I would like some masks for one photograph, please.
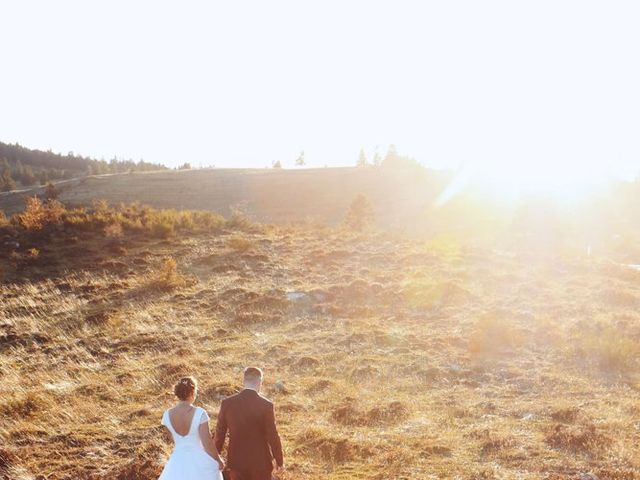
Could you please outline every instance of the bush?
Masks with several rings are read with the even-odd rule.
[[[163,221],[165,222],[155,222],[151,223],[151,232],[153,236],[161,238],[168,238],[174,235],[175,231],[174,226],[171,222]]]
[[[367,198],[364,194],[359,194],[353,201],[350,206],[345,218],[345,225],[349,228],[356,231],[361,231],[371,226],[374,221],[374,214],[373,209]]]
[[[166,257],[163,261],[160,267],[156,272],[151,284],[158,288],[170,290],[183,287],[187,284],[186,278],[178,271],[176,260],[172,257]]]
[[[106,216],[110,211],[110,208],[107,201],[103,199],[99,199],[101,200],[95,200],[92,202],[92,206],[94,211],[94,214],[98,217]]]
[[[45,190],[44,195],[47,200],[54,200],[58,198],[58,192],[55,186],[50,182],[46,186]]]
[[[252,229],[253,225],[249,219],[244,211],[240,208],[232,208],[231,216],[226,222],[226,226],[229,228],[248,231]]]
[[[64,205],[56,200],[50,200],[43,204],[37,196],[27,198],[25,210],[21,213],[17,214],[12,217],[12,222],[29,231],[35,231],[40,230],[47,225],[60,223],[63,216],[66,212]]]
[[[45,224],[55,225],[60,223],[63,217],[66,212],[65,206],[60,202],[56,200],[48,200],[44,205],[44,218]]]
[[[226,242],[229,247],[237,252],[241,252],[240,253],[248,251],[255,247],[255,242],[251,240],[238,235],[231,237]]]
[[[585,333],[575,340],[576,344],[574,352],[579,358],[597,366],[603,370],[615,373],[623,373],[634,371],[640,363],[640,342],[626,335],[619,330],[609,325]]]
[[[95,230],[103,232],[109,239],[118,239],[127,231],[147,233],[160,238],[167,238],[179,232],[196,233],[208,233],[220,231],[227,223],[221,215],[210,212],[188,210],[180,211],[172,209],[156,209],[136,203],[111,206],[104,200],[94,201],[90,210],[83,208],[68,209],[58,200],[49,200],[44,203],[36,196],[27,199],[25,210],[11,217],[11,224],[28,231],[38,231],[49,225],[65,225],[75,229],[88,231]],[[246,219],[234,218],[230,225],[246,228],[251,225]],[[0,218],[0,226],[7,222],[3,214]]]
[[[35,196],[26,199],[26,205],[23,213],[14,215],[16,222],[22,227],[27,230],[39,230],[43,228],[45,215],[43,204],[39,198]]]
[[[201,211],[189,211],[187,212],[183,212],[184,215],[189,214],[192,220],[194,227],[198,226],[206,231],[218,231],[222,229],[225,224],[225,220],[223,216],[211,212]]]

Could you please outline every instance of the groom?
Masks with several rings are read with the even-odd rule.
[[[280,472],[283,467],[283,456],[280,438],[276,428],[273,403],[258,394],[262,385],[263,373],[258,367],[247,367],[244,371],[244,390],[223,400],[218,416],[215,434],[215,446],[220,453],[224,445],[226,434],[229,430],[229,442],[227,456],[227,465],[230,472],[231,480],[271,480],[274,458],[277,466],[276,472]]]

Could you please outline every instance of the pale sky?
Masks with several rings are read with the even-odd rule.
[[[376,145],[383,156],[389,143],[430,167],[455,167],[463,163],[479,168],[563,169],[569,172],[584,164],[591,172],[640,172],[640,3],[632,1],[377,1],[141,1],[1,0],[0,140],[65,153],[70,150],[95,157],[141,158],[174,166],[187,160],[194,165],[263,167],[278,159],[289,167],[302,149],[310,166],[353,165],[362,146],[370,158]]]

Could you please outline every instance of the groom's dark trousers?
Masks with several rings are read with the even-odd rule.
[[[215,434],[215,444],[218,452],[222,452],[227,432],[229,436],[229,443],[227,453],[227,466],[229,470],[231,480],[271,480],[271,475],[274,459],[278,466],[283,466],[283,458],[281,442],[276,427],[273,403],[261,396],[255,390],[245,389],[238,393],[223,400],[218,416]]]

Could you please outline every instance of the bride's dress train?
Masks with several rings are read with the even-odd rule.
[[[204,409],[196,406],[188,433],[183,436],[178,434],[171,423],[168,410],[163,413],[162,423],[170,431],[175,443],[174,449],[158,480],[223,480],[217,461],[210,456],[204,449],[199,434],[199,425],[209,421],[208,415]]]

